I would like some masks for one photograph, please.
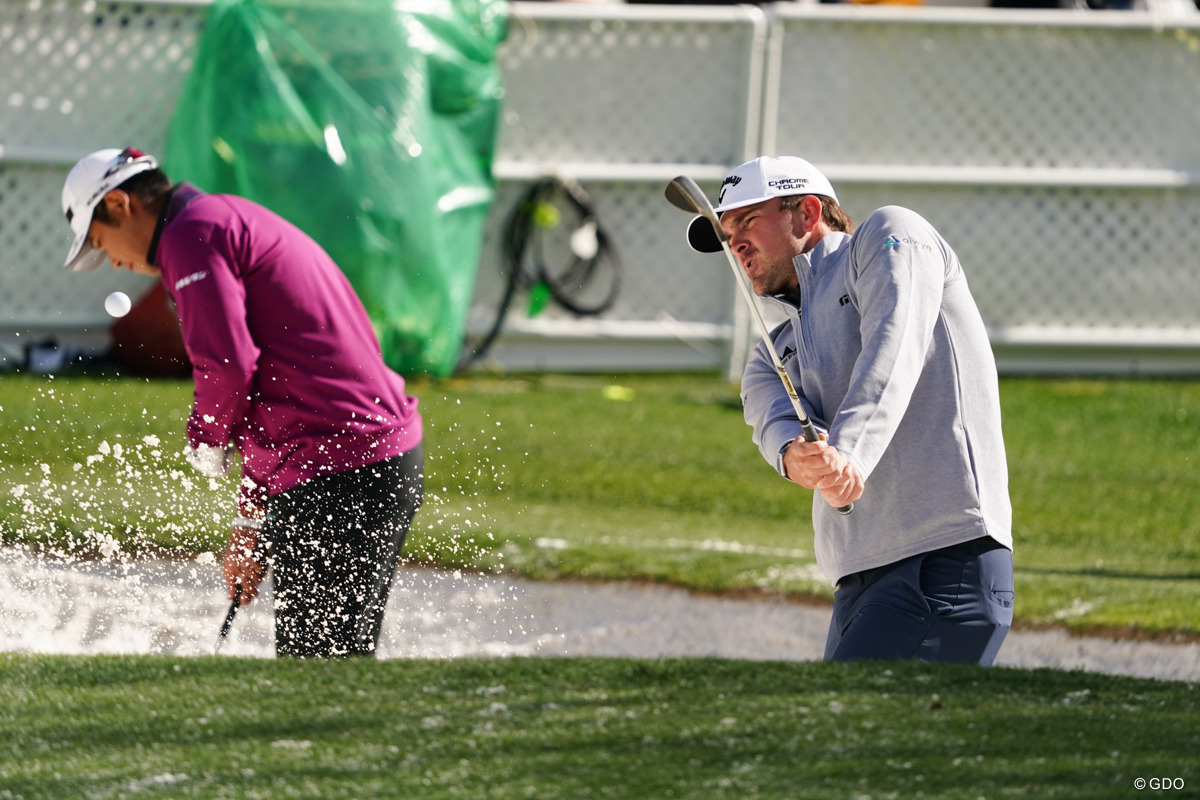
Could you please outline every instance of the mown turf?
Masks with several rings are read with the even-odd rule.
[[[1161,794],[1134,790],[1136,778],[1174,777],[1193,785],[1200,742],[1195,685],[1073,673],[916,664],[783,664],[715,660],[531,659],[313,662],[169,657],[65,657],[0,655],[0,797],[317,798],[837,798],[1115,798]]]

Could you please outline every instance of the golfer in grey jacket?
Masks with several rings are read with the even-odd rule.
[[[837,587],[826,659],[899,658],[991,664],[1011,624],[1013,599],[1011,513],[995,364],[986,332],[956,254],[932,226],[915,212],[895,206],[875,210],[855,231],[826,177],[805,160],[788,157],[756,159],[733,170],[723,182],[717,211],[734,253],[758,294],[787,317],[771,336],[805,407],[822,434],[820,442],[805,442],[797,416],[762,343],[745,369],[742,386],[745,416],[763,456],[786,478],[812,491],[816,557],[823,574]],[[688,228],[689,243],[703,253],[722,249],[710,224],[700,216]],[[854,502],[853,512],[845,516],[834,509]]]

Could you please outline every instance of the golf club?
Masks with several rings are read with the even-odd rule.
[[[736,281],[757,325],[762,339],[782,382],[800,422],[806,440],[812,442],[819,441],[816,430],[801,404],[795,388],[774,346],[759,306],[758,301],[729,245],[727,236],[721,227],[719,218],[707,197],[693,179],[687,176],[679,176],[672,180],[665,189],[666,199],[674,206],[682,210],[697,214],[707,219],[714,229],[730,267],[734,273]],[[852,504],[836,509],[840,514],[849,514],[853,508]]]
[[[219,654],[221,648],[228,634],[239,607],[242,590],[242,586],[239,582],[235,588],[234,595],[220,630],[214,650],[214,655]]]

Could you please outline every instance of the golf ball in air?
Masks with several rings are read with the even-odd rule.
[[[123,317],[131,310],[132,304],[130,298],[123,292],[117,291],[109,294],[105,299],[104,306],[108,314],[114,317]]]

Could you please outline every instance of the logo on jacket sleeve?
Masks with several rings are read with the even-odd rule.
[[[175,290],[177,291],[208,276],[208,271],[202,270],[182,278],[175,283]]]
[[[934,248],[930,245],[908,237],[902,239],[895,235],[888,235],[884,242],[883,248],[887,250],[898,250],[901,244],[906,244],[913,245],[928,252],[932,252]]]

